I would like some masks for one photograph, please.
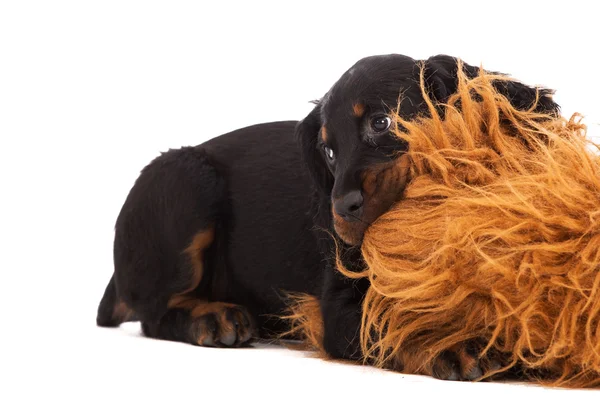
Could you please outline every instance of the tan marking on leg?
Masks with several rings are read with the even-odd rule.
[[[197,317],[208,314],[213,313],[220,315],[224,313],[227,308],[232,308],[236,306],[230,303],[220,302],[208,302],[198,301],[195,306],[191,308],[190,315],[193,317]]]
[[[231,321],[227,319],[227,310],[235,307],[235,305],[227,303],[217,302],[213,302],[211,303],[199,304],[191,310],[190,315],[194,318],[209,314],[215,314],[217,318],[219,325],[219,336],[223,336],[235,332],[236,328]]]
[[[449,350],[455,353],[459,362],[460,368],[461,377],[466,377],[474,368],[478,367],[478,359],[476,356],[469,354],[466,343],[462,343],[454,345]]]
[[[184,250],[189,256],[193,266],[192,284],[189,290],[195,289],[199,284],[201,280],[204,268],[204,251],[211,245],[214,240],[214,236],[215,232],[214,227],[211,227],[206,230],[201,231],[195,235],[190,245]]]
[[[168,308],[188,308],[182,304],[187,304],[190,300],[194,300],[187,294],[197,288],[201,281],[204,269],[204,254],[206,249],[211,245],[214,240],[215,230],[213,226],[210,227],[195,234],[189,246],[184,249],[184,251],[189,257],[192,267],[190,282],[190,286],[185,290],[172,296],[168,303]]]
[[[119,323],[124,322],[130,321],[134,314],[133,310],[126,305],[124,301],[120,301],[113,307],[112,319],[118,321]]]
[[[200,345],[206,345],[214,340],[230,346],[236,341],[239,343],[244,343],[250,339],[253,333],[251,319],[243,307],[240,307],[230,303],[222,302],[209,302],[205,300],[190,297],[180,296],[177,303],[172,306],[189,310],[189,315],[192,320],[191,332],[196,337],[195,341]],[[216,331],[211,331],[206,324],[207,319],[202,318],[211,314],[213,314],[217,321]],[[223,340],[228,337],[230,340]]]

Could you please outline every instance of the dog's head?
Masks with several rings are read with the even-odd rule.
[[[458,60],[449,56],[436,56],[424,61],[418,61],[406,56],[394,54],[369,57],[360,60],[346,72],[340,78],[306,118],[298,123],[296,132],[301,144],[304,160],[319,191],[330,199],[333,226],[338,236],[346,243],[352,245],[360,244],[366,228],[400,198],[408,179],[409,165],[406,155],[407,144],[393,135],[391,111],[398,111],[402,118],[409,119],[428,111],[420,86],[420,76],[422,67],[429,96],[436,102],[442,104],[456,91],[458,83]],[[538,109],[551,112],[556,111],[557,107],[544,91],[514,82],[498,81],[498,89],[518,108],[528,108],[538,100]],[[463,64],[463,69],[468,77],[475,77],[479,72],[479,68]]]

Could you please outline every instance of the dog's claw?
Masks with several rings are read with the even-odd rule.
[[[432,368],[431,375],[439,379],[448,380],[476,381],[482,378],[486,373],[496,371],[501,368],[501,363],[495,358],[494,353],[487,353],[484,358],[479,358],[479,349],[482,348],[477,341],[470,341],[465,343],[453,346],[452,348],[441,353],[434,362]]]

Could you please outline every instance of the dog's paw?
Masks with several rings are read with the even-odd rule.
[[[490,352],[480,359],[480,353],[483,347],[479,341],[472,340],[464,343],[458,344],[443,352],[437,357],[433,364],[431,374],[435,378],[446,380],[463,381],[476,381],[491,372],[499,370],[502,366],[500,356],[494,352]]]
[[[223,303],[212,303],[212,306],[203,313],[192,315],[194,319],[192,325],[192,335],[194,338],[194,342],[201,346],[218,347],[238,347],[248,343],[252,339],[254,332],[254,324],[251,316],[245,308],[240,306]]]

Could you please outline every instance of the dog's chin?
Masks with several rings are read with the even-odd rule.
[[[363,222],[349,222],[344,220],[336,215],[334,215],[334,228],[337,234],[342,241],[347,244],[353,246],[357,246],[361,244],[364,236],[364,234],[369,225]]]

